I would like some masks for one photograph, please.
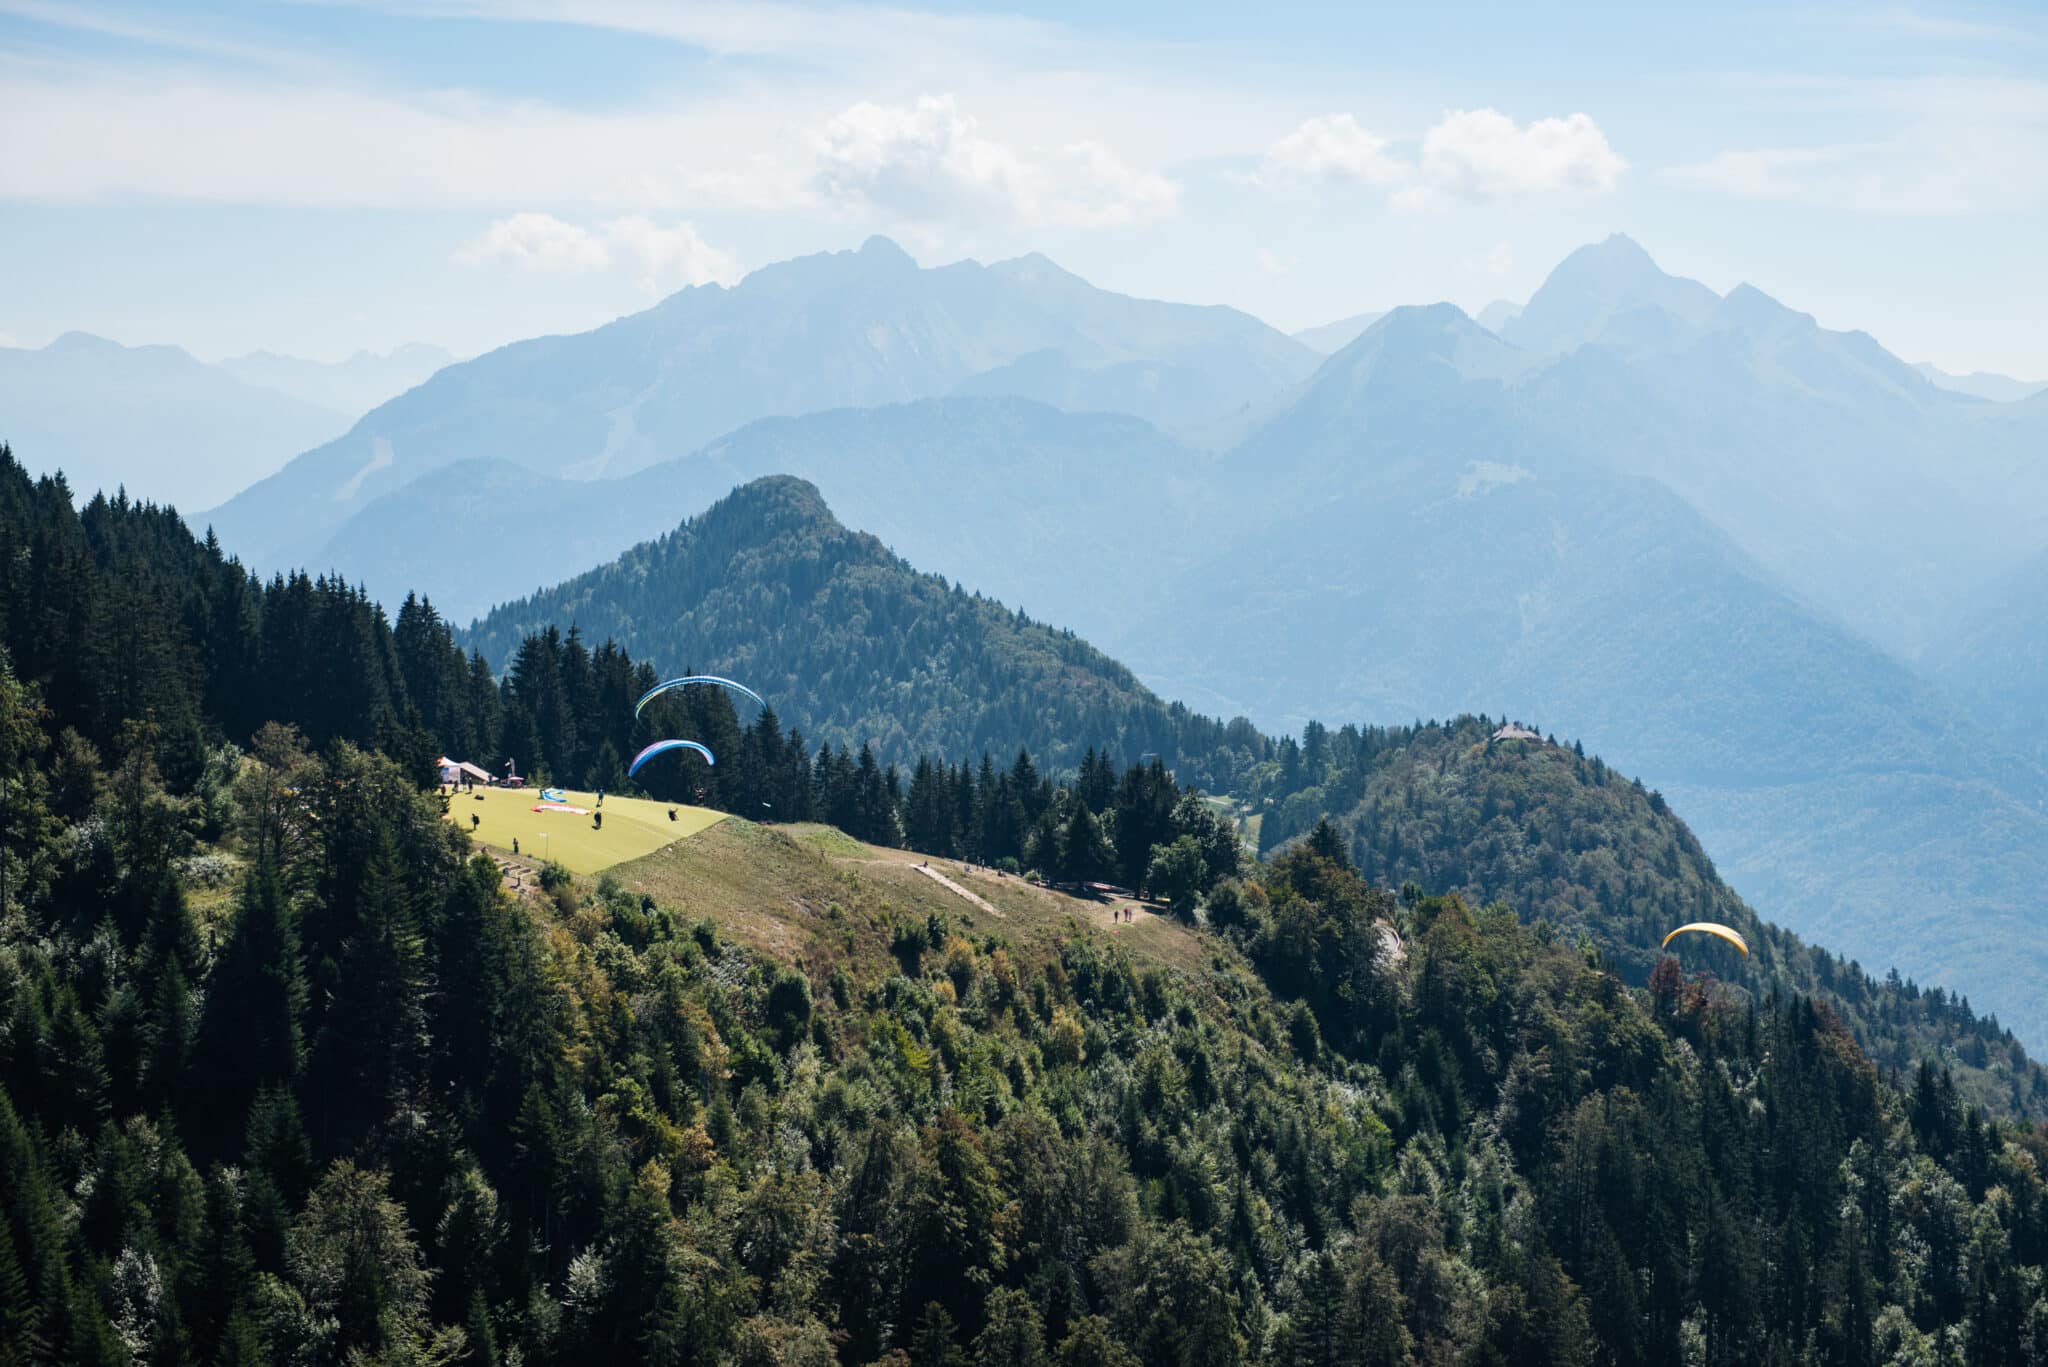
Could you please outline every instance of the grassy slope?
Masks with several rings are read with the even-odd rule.
[[[579,874],[594,874],[625,861],[638,859],[674,841],[696,834],[725,819],[722,813],[698,807],[677,806],[675,820],[670,822],[666,803],[607,795],[602,828],[594,827],[591,816],[562,813],[542,813],[531,810],[540,802],[537,789],[481,789],[473,794],[458,794],[449,801],[450,817],[467,830],[472,815],[482,818],[471,832],[477,842],[508,853],[517,837],[522,855],[552,858]],[[567,792],[568,804],[596,811],[595,793]]]
[[[923,923],[934,914],[971,940],[994,936],[1031,960],[1049,956],[1061,937],[1093,928],[1141,959],[1171,969],[1200,971],[1218,948],[1178,921],[1141,907],[1130,923],[1112,922],[1111,909],[1135,904],[1077,899],[985,870],[966,871],[960,864],[931,861],[953,881],[972,890],[995,909],[986,911],[916,869],[923,856],[865,845],[828,826],[763,826],[732,817],[691,840],[678,842],[609,871],[618,882],[688,919],[709,918],[736,941],[823,975],[839,962],[885,953],[894,924]]]

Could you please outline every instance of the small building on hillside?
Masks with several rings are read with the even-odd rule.
[[[1506,740],[1542,740],[1541,734],[1515,723],[1504,723],[1492,734],[1491,740],[1496,742]]]
[[[454,761],[444,756],[437,760],[441,783],[457,787],[465,782],[490,786],[493,781],[491,775],[483,769],[468,762]]]

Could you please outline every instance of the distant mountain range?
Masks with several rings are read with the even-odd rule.
[[[1385,310],[1361,313],[1291,334],[1296,340],[1324,355],[1331,354],[1347,345],[1385,315]]]
[[[857,252],[826,253],[757,270],[733,289],[712,285],[686,289],[651,309],[584,334],[519,342],[447,369],[206,516],[223,539],[260,563],[338,527],[374,499],[434,470],[478,457],[502,460],[553,478],[621,477],[692,452],[756,419],[939,397],[958,391],[1026,397],[1139,415],[1170,429],[1198,429],[1226,420],[1310,374],[1318,358],[1312,350],[1236,310],[1143,301],[1101,291],[1036,255],[984,266],[969,260],[926,271],[887,239],[873,238]]]
[[[1864,334],[1831,332],[1746,284],[1719,298],[1699,284],[1666,276],[1632,241],[1618,237],[1568,257],[1504,333],[1509,343],[1559,356],[1517,386],[1518,428],[1536,442],[1568,448],[1622,472],[1655,478],[1679,493],[1788,585],[1873,639],[1908,657],[1919,654],[1945,629],[1957,600],[1989,584],[2048,538],[2048,415],[2024,405],[1987,405],[1937,388]]]
[[[365,353],[333,365],[259,352],[210,365],[173,346],[130,347],[82,332],[70,332],[39,349],[0,348],[0,441],[10,442],[44,471],[62,470],[80,496],[125,484],[141,496],[192,512],[212,505],[279,469],[296,454],[343,431],[353,417],[428,375],[451,357],[433,347],[405,347],[379,358]]]
[[[1994,402],[2014,402],[2048,390],[2048,382],[2019,380],[1992,372],[1973,372],[1961,375],[1949,373],[1929,363],[1921,362],[1913,368],[1938,387]]]
[[[63,473],[79,496],[125,484],[138,495],[191,510],[204,507],[278,468],[294,453],[347,427],[346,416],[287,395],[250,384],[173,346],[130,347],[74,331],[37,350],[0,348],[0,436],[40,470]]]
[[[1523,306],[1506,300],[1494,300],[1483,308],[1474,318],[1483,327],[1498,334],[1523,312]]]
[[[1928,655],[1929,674],[1954,694],[1976,707],[1981,720],[2004,729],[2014,744],[2048,765],[2048,550],[1984,591],[1959,614],[1951,635]],[[2035,401],[2048,403],[2048,394]]]
[[[1067,413],[1027,399],[958,397],[757,421],[693,454],[617,480],[581,481],[543,477],[506,460],[470,460],[440,468],[372,501],[333,531],[284,553],[284,562],[338,568],[387,602],[420,585],[451,620],[466,620],[668,530],[742,483],[781,473],[812,481],[846,518],[920,564],[1025,606],[1057,608],[1062,624],[1095,631],[1129,615],[1131,603],[1163,587],[1196,559],[1196,545],[1158,536],[1159,528],[1213,523],[1226,511],[1204,472],[1214,462],[1135,418],[1109,413]],[[1114,573],[1116,596],[1077,591],[1104,571]],[[475,555],[461,549],[476,529],[488,529],[492,553]]]
[[[281,392],[353,418],[425,381],[431,374],[459,359],[451,352],[430,344],[410,343],[384,353],[359,351],[339,362],[321,362],[260,350],[218,362],[220,368],[248,383]]]
[[[1302,330],[1292,334],[1294,338],[1318,352],[1327,355],[1343,349],[1387,314],[1385,310],[1357,314],[1326,324]],[[1506,300],[1494,300],[1482,309],[1475,319],[1482,327],[1498,332],[1521,313],[1522,306]]]

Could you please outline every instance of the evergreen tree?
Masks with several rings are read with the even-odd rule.
[[[1071,800],[1065,823],[1060,833],[1059,876],[1066,882],[1078,884],[1105,880],[1116,872],[1115,852],[1102,830],[1100,822],[1084,803]]]
[[[308,1003],[296,915],[287,898],[276,865],[264,857],[245,876],[233,922],[209,982],[202,1025],[195,1093],[205,1103],[192,1109],[195,1124],[219,1143],[225,1142],[260,1088],[295,1086],[307,1063],[302,1024]]]
[[[424,1000],[427,983],[424,949],[413,906],[414,895],[404,878],[389,830],[376,843],[356,901],[360,920],[341,944],[332,997],[314,1045],[311,1074],[320,1134],[336,1138],[362,1134],[382,1121],[424,1082],[428,1039]]]

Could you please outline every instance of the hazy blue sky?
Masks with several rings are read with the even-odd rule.
[[[0,341],[35,346],[72,327],[132,342],[178,342],[209,358],[260,347],[323,357],[421,339],[470,353],[522,335],[584,328],[690,284],[885,231],[928,264],[1041,250],[1100,284],[1135,294],[1238,305],[1289,329],[1403,302],[1523,299],[1568,249],[1618,230],[1635,236],[1668,268],[1725,289],[1745,279],[1836,327],[1863,327],[1906,358],[2048,379],[2048,6],[1815,6],[1683,15],[1668,6],[1071,4],[1033,10],[538,0],[186,5],[0,0]]]

